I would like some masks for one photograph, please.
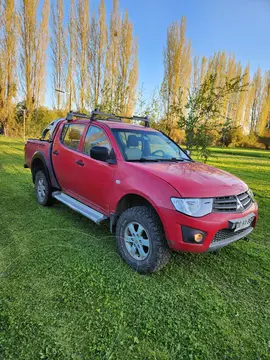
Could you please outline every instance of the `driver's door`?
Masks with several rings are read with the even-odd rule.
[[[84,165],[79,165],[77,170],[79,185],[79,194],[78,194],[83,202],[101,212],[109,214],[110,199],[114,184],[114,175],[118,164],[110,164],[107,162],[101,161],[91,158],[90,153],[92,146],[104,146],[111,150],[112,148],[111,144],[104,130],[97,126],[91,124],[88,128],[85,137],[83,141],[82,150],[80,154],[80,162]]]

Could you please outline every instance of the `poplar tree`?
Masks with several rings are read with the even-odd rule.
[[[77,32],[76,25],[76,9],[74,0],[70,0],[70,10],[68,20],[68,64],[67,71],[66,86],[68,98],[67,96],[66,101],[66,109],[71,110],[73,104],[77,102],[77,90],[75,82],[76,78],[76,47],[77,41],[76,36]]]
[[[35,73],[37,91],[37,98],[36,107],[38,107],[44,102],[46,81],[46,72],[47,54],[47,50],[49,42],[49,26],[50,4],[50,0],[44,0],[41,15],[41,19],[38,31],[37,38],[37,48],[35,65],[36,75]]]
[[[270,71],[266,71],[264,75],[263,83],[264,83],[262,94],[262,100],[261,111],[258,119],[257,130],[258,135],[264,137],[270,137],[270,128],[269,130],[270,124]]]
[[[258,119],[261,112],[262,104],[262,99],[263,81],[260,67],[259,67],[254,75],[253,80],[253,87],[254,91],[253,95],[251,111],[250,128],[251,132],[256,132],[257,124]]]
[[[124,109],[124,114],[128,116],[132,116],[136,103],[136,89],[138,78],[138,40],[137,37],[133,43],[133,48],[132,57],[129,74],[127,82],[126,93],[126,101]]]
[[[130,116],[132,111],[135,104],[135,92],[137,81],[138,68],[137,55],[137,40],[133,41],[133,27],[129,20],[127,11],[126,11],[121,27],[120,55],[119,62],[119,71],[118,82],[115,96],[117,100],[119,112],[124,115]]]
[[[37,0],[23,0],[20,14],[21,32],[20,30],[21,46],[21,57],[20,62],[22,73],[22,77],[23,89],[25,94],[27,114],[27,118],[30,119],[35,108],[39,106],[44,94],[45,75],[46,53],[49,38],[48,33],[49,5],[49,0],[44,0],[41,15],[40,24],[37,20],[37,11],[39,3]]]
[[[51,39],[52,62],[53,70],[52,76],[53,78],[53,88],[55,96],[56,102],[56,106],[57,110],[61,109],[65,103],[63,98],[63,94],[56,90],[66,91],[66,78],[67,74],[66,70],[67,66],[67,55],[66,36],[63,23],[64,19],[64,15],[63,0],[56,0],[56,6],[52,6],[52,33],[53,35]]]
[[[138,68],[137,39],[134,40],[133,35],[133,27],[128,17],[127,11],[122,22],[119,10],[119,5],[118,0],[114,0],[113,7],[110,18],[109,42],[106,56],[105,77],[102,92],[102,108],[108,111],[122,114],[127,116],[132,114],[135,104],[137,79],[138,77]]]
[[[92,18],[90,29],[90,37],[88,57],[89,59],[89,68],[92,93],[92,101],[94,108],[98,107],[98,106],[101,101],[102,91],[104,80],[105,63],[107,46],[108,42],[108,38],[106,20],[106,12],[104,0],[101,0],[99,6],[98,13],[97,17],[94,11]]]
[[[78,7],[77,11],[78,15],[77,20],[77,40],[76,38],[77,46],[77,59],[78,81],[78,106],[80,111],[84,111],[90,103],[90,78],[88,70],[88,48],[90,33],[89,5],[89,0],[78,0]]]
[[[0,34],[0,121],[3,127],[6,136],[14,116],[14,99],[16,95],[17,86],[16,67],[16,62],[17,58],[16,54],[17,45],[16,41],[17,33],[17,15],[15,9],[15,4],[14,0],[5,0],[3,4],[0,8],[1,13]]]
[[[246,94],[246,101],[244,115],[244,119],[243,123],[244,127],[244,133],[249,134],[251,133],[251,111],[254,99],[255,89],[254,83],[253,82],[250,77],[249,86],[249,88]],[[249,66],[248,64],[248,68],[249,70]]]
[[[116,92],[117,82],[119,75],[120,44],[121,38],[121,20],[119,12],[119,0],[113,0],[113,8],[110,17],[109,42],[106,57],[105,80],[103,89],[102,106],[109,111],[117,111],[116,98]]]
[[[180,106],[183,112],[184,111],[184,107],[187,101],[188,91],[190,85],[191,67],[192,69],[191,60],[191,45],[190,41],[187,41],[185,33],[186,31],[186,21],[185,17],[182,17],[181,22],[173,22],[169,27],[167,31],[167,40],[166,47],[164,51],[164,76],[162,86],[162,95],[164,103],[166,121],[166,126],[170,135],[172,135],[174,127],[177,125],[177,117],[176,110]]]
[[[248,101],[250,85],[249,64],[244,68],[242,78],[243,84],[248,84],[248,89],[247,87],[246,91],[240,92],[236,106],[235,122],[237,127],[239,128],[242,134],[246,132],[247,132],[245,118],[249,116]]]

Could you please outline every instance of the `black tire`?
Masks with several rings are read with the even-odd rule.
[[[148,273],[152,273],[159,270],[169,262],[172,252],[167,243],[162,225],[156,213],[153,209],[143,206],[137,206],[128,209],[122,213],[117,223],[116,230],[116,237],[118,252],[128,265],[140,273],[144,274]],[[124,236],[130,224],[135,224],[133,223],[142,225],[145,230],[146,238],[149,239],[149,246],[146,259],[137,260],[133,257],[128,250]],[[132,246],[137,246],[132,244]]]
[[[55,201],[55,199],[51,197],[52,192],[52,188],[50,185],[46,175],[42,170],[40,170],[36,173],[35,178],[35,188],[36,198],[38,203],[43,206],[48,206],[52,205]],[[44,196],[42,191],[42,196],[41,197],[40,186],[40,181],[44,187]]]

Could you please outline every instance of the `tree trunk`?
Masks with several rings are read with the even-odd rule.
[[[3,130],[3,134],[4,136],[8,136],[8,129],[7,124],[6,126],[3,122],[2,124]]]

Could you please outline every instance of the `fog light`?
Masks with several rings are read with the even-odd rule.
[[[196,229],[181,225],[183,242],[190,243],[202,244],[205,238],[206,234],[204,231],[197,229]]]
[[[197,234],[194,234],[194,241],[197,242],[201,242],[203,239],[203,234],[199,233],[195,233]]]

